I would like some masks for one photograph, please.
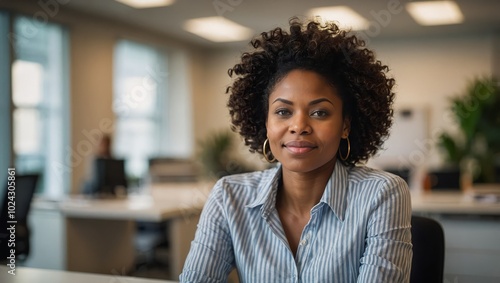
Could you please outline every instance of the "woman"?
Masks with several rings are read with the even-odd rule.
[[[363,41],[339,29],[332,23],[323,25],[313,21],[305,25],[293,18],[289,32],[277,28],[252,41],[255,51],[243,54],[240,63],[229,70],[229,76],[237,76],[232,86],[227,89],[230,94],[228,105],[232,119],[233,128],[241,134],[251,151],[261,153],[268,162],[279,162],[275,168],[264,171],[225,177],[217,182],[203,210],[195,237],[181,276],[181,282],[225,282],[230,271],[235,267],[242,282],[409,282],[412,253],[410,224],[411,212],[410,196],[406,183],[400,178],[385,172],[355,165],[366,160],[380,148],[392,124],[393,80],[385,75],[389,68],[375,60],[373,52],[365,48]]]

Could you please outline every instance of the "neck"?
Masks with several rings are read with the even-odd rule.
[[[326,185],[332,174],[335,164],[335,160],[334,160],[313,171],[304,173],[287,171],[287,170],[283,168],[283,172],[282,185],[278,193],[277,206],[297,216],[304,216],[309,215],[310,211],[320,200],[324,192]]]

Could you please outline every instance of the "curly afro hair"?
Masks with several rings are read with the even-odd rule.
[[[268,98],[275,85],[292,70],[297,69],[313,71],[325,77],[338,91],[343,104],[343,117],[350,119],[350,154],[346,160],[339,160],[345,165],[352,166],[361,161],[365,161],[377,152],[388,135],[392,124],[394,95],[392,91],[395,81],[387,76],[388,67],[375,59],[374,53],[365,47],[365,42],[349,32],[340,29],[333,23],[322,23],[315,21],[304,23],[294,17],[290,22],[289,33],[279,27],[264,33],[250,42],[255,51],[242,53],[241,61],[228,71],[229,77],[236,77],[226,91],[230,95],[228,105],[232,123],[232,129],[240,134],[252,152],[263,154],[262,146],[267,137],[266,122],[268,111]],[[341,149],[347,148],[346,141],[341,139]]]

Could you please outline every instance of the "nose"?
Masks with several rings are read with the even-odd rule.
[[[291,122],[289,128],[290,133],[294,134],[305,135],[309,134],[313,131],[309,123],[309,118],[308,114],[296,113],[292,119],[290,120]]]

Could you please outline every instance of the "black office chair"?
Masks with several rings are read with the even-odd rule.
[[[10,254],[10,249],[15,249],[16,259],[22,261],[28,257],[30,250],[30,231],[27,218],[31,205],[32,198],[35,191],[39,176],[36,174],[32,174],[28,175],[15,175],[15,219],[11,219],[9,216],[9,201],[8,194],[9,190],[6,188],[5,194],[3,197],[3,201],[0,212],[0,260],[5,260]],[[10,233],[6,231],[9,225],[15,225],[15,248],[7,246],[10,237]],[[13,220],[17,221],[17,223],[13,224],[7,222]]]
[[[169,244],[167,238],[167,227],[166,222],[159,222],[161,223],[152,222],[138,221],[136,224],[136,230],[135,247],[137,253],[134,272],[139,272],[154,269],[161,269],[165,270],[168,265],[168,259],[162,257],[160,253],[162,251],[169,253]],[[137,275],[136,273],[131,275]]]
[[[444,268],[445,248],[444,232],[441,225],[436,221],[432,219],[420,216],[413,215],[411,221],[412,225],[411,232],[412,230],[413,253],[412,268],[410,278],[410,283],[442,283],[443,281]]]

